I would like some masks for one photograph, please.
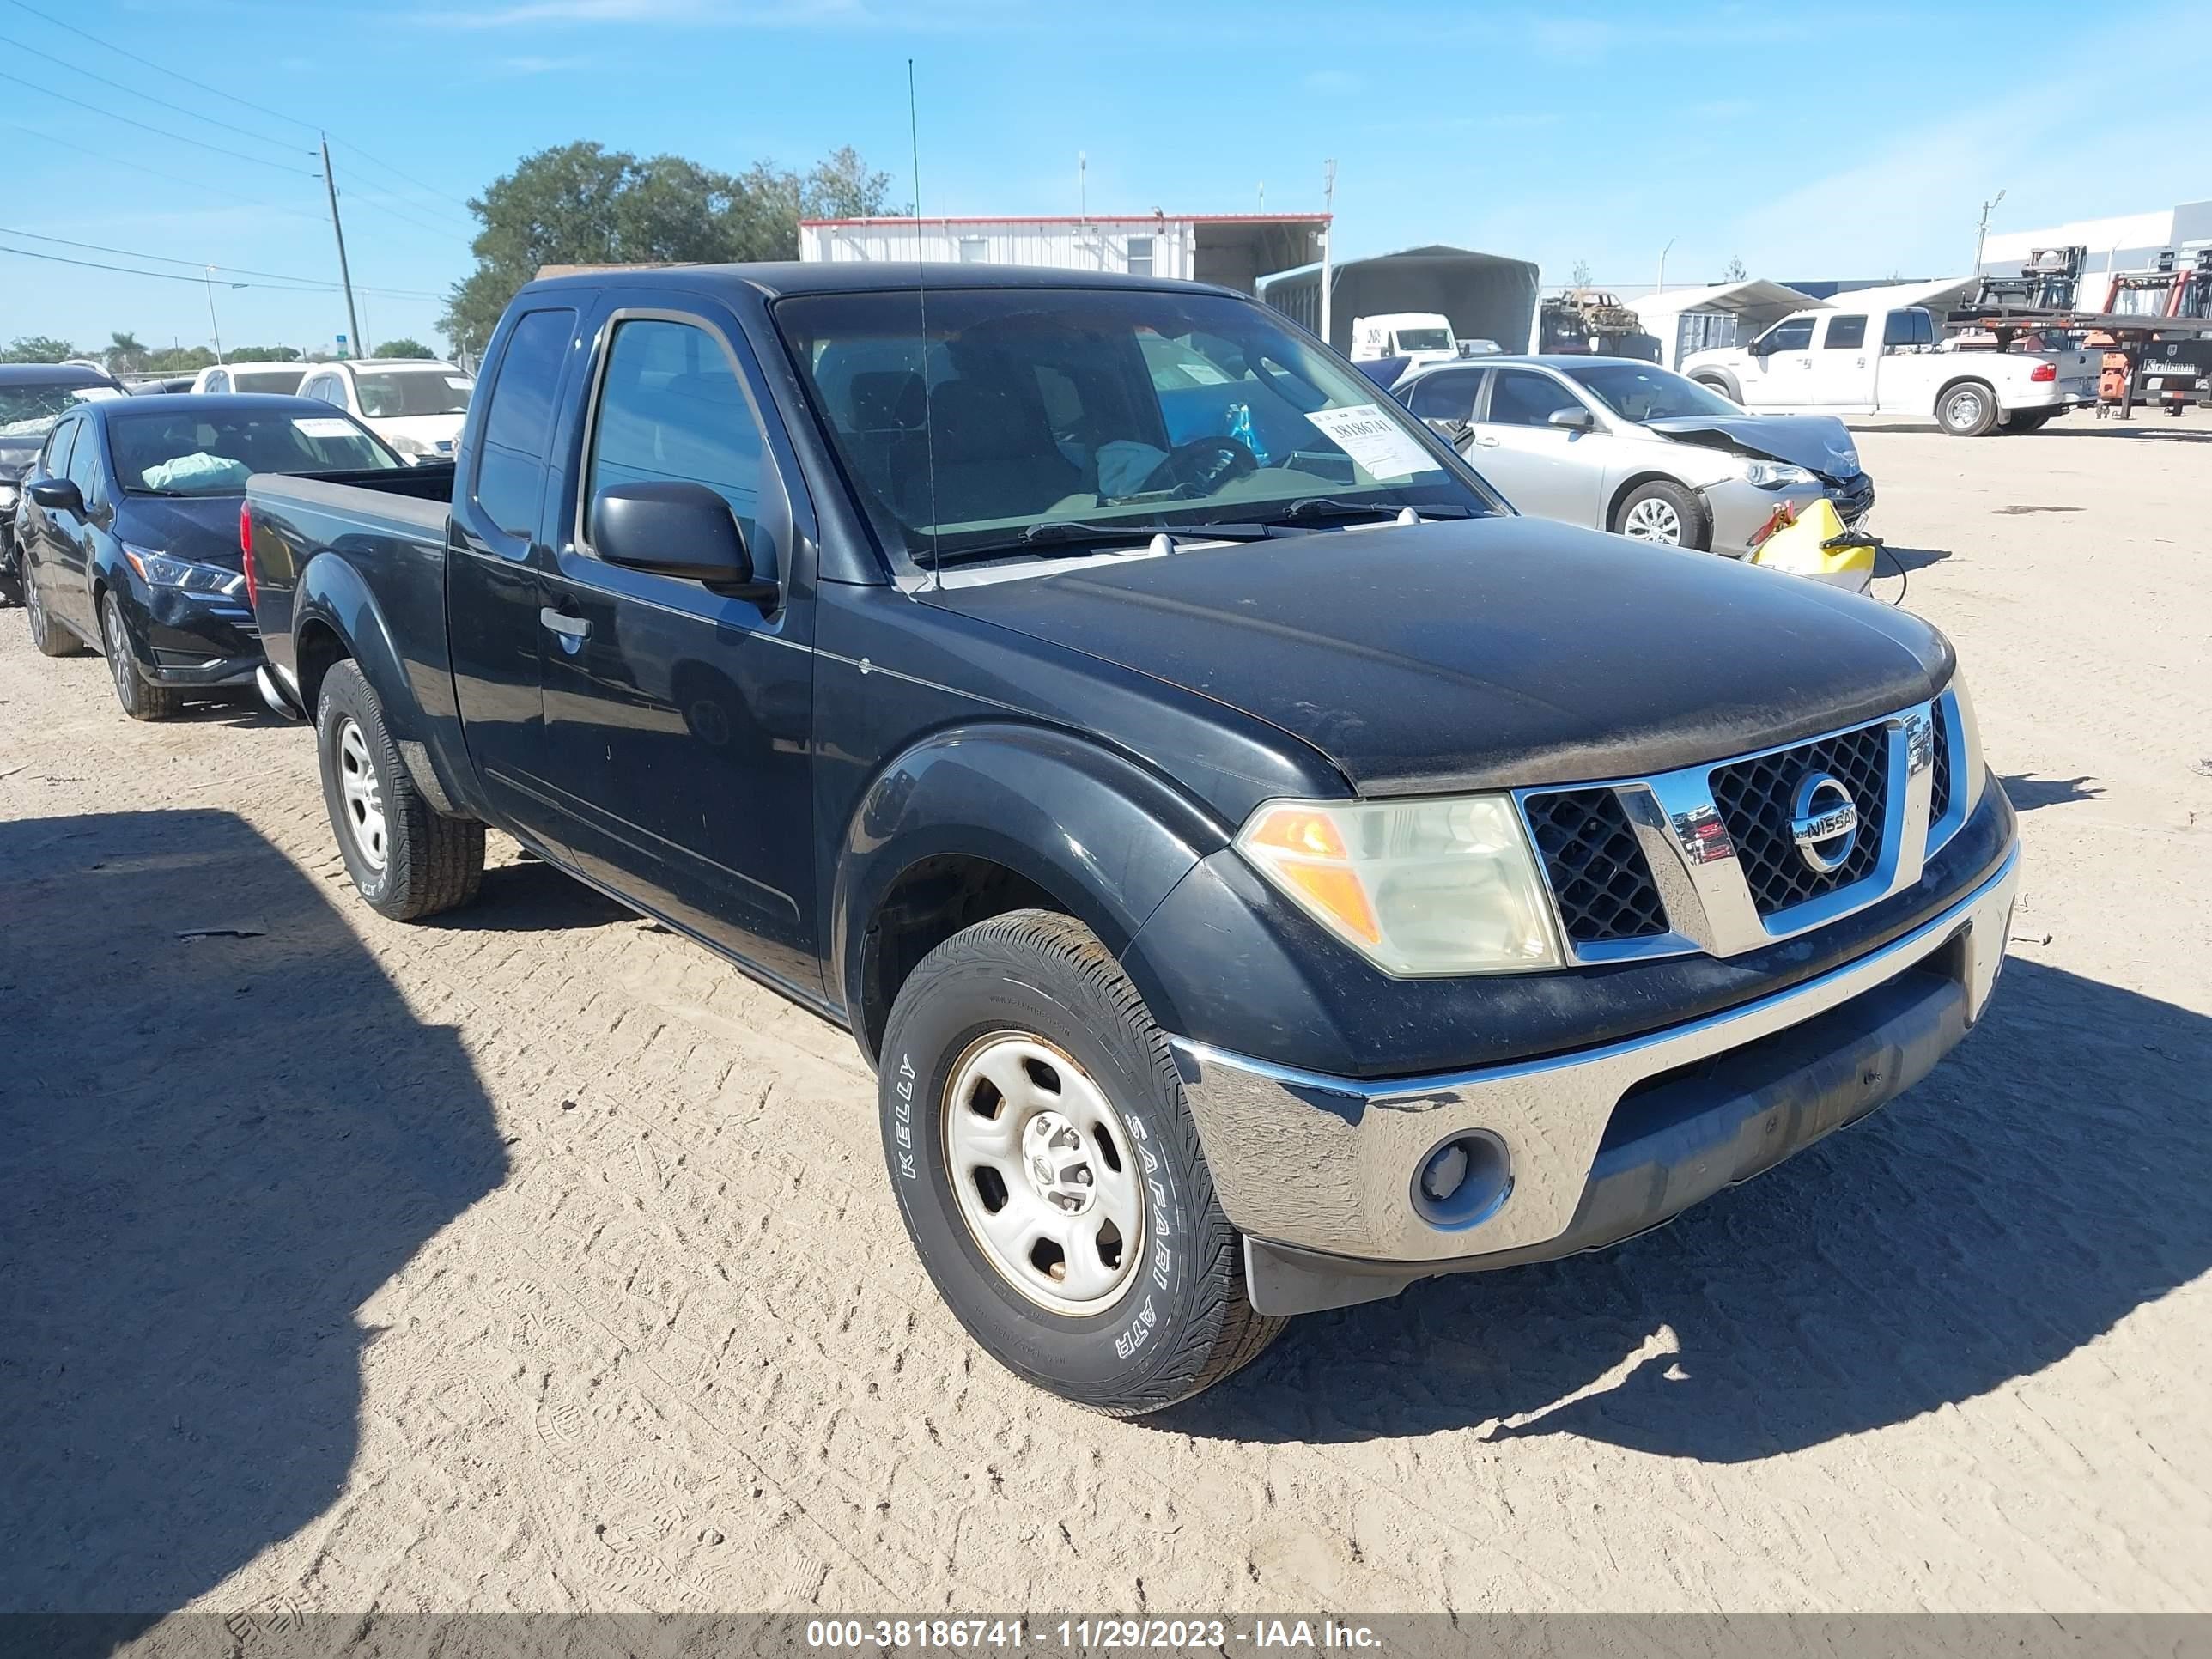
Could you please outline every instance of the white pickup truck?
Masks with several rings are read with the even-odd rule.
[[[1829,307],[1793,313],[1745,346],[1697,351],[1682,362],[1681,373],[1755,412],[1783,413],[1931,415],[1946,433],[1975,437],[1996,428],[2030,432],[2070,408],[2094,405],[2097,396],[2098,355],[2086,350],[2049,352],[1949,349],[1938,345],[1933,318],[1916,306],[1871,313],[1850,310],[1847,292]]]

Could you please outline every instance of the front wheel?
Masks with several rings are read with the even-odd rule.
[[[103,649],[119,703],[128,718],[143,721],[164,720],[174,715],[182,706],[182,699],[175,689],[156,685],[146,679],[136,659],[119,603],[112,590],[102,596],[100,609]]]
[[[1936,410],[1938,424],[1949,435],[1978,436],[1985,434],[1996,426],[2002,412],[1993,389],[1984,382],[1969,380],[1947,388],[1939,398]]]
[[[879,1099],[885,1154],[904,1223],[939,1292],[975,1341],[1016,1374],[1075,1403],[1125,1417],[1158,1410],[1204,1390],[1258,1356],[1284,1325],[1254,1311],[1244,1290],[1241,1241],[1221,1209],[1166,1041],[1109,950],[1082,924],[1057,913],[1023,909],[986,920],[940,945],[914,969],[893,1005],[880,1057]]]
[[[380,914],[395,920],[415,920],[465,904],[477,896],[485,857],[484,827],[480,822],[447,817],[434,811],[416,787],[386,725],[380,702],[355,663],[345,659],[325,675],[318,704],[317,734],[325,803],[349,872],[364,900]]]
[[[1711,518],[1698,497],[1680,485],[1667,482],[1650,482],[1638,487],[1623,498],[1614,513],[1612,530],[1632,538],[1662,544],[1701,550],[1710,545]]]
[[[21,593],[27,628],[34,647],[41,655],[54,659],[75,654],[82,647],[76,635],[51,617],[46,607],[34,571],[27,560],[21,568]]]

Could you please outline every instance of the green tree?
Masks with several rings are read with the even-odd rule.
[[[78,354],[68,341],[50,337],[20,336],[14,338],[0,354],[0,363],[58,363]]]
[[[301,354],[299,349],[283,345],[270,346],[248,345],[234,347],[224,354],[228,361],[245,362],[289,362],[301,361]]]
[[[844,216],[883,210],[889,177],[869,171],[855,151],[841,149],[803,176],[761,161],[739,175],[724,173],[673,155],[644,158],[580,141],[528,155],[470,204],[483,227],[472,244],[477,269],[452,291],[440,326],[458,350],[482,350],[509,298],[546,264],[696,264],[793,258],[797,252],[797,222],[805,216]]]
[[[1724,269],[1722,280],[1725,282],[1740,282],[1747,279],[1747,272],[1741,256],[1732,256]]]
[[[110,371],[129,372],[137,370],[142,367],[148,355],[148,349],[131,331],[122,331],[111,334],[111,344],[102,356]]]
[[[175,347],[155,349],[148,354],[143,361],[143,367],[152,372],[168,374],[192,374],[216,362],[215,354],[206,347],[195,345],[191,347]]]
[[[1571,271],[1571,284],[1577,289],[1586,288],[1590,285],[1592,274],[1590,266],[1587,259],[1577,259]]]
[[[375,347],[371,354],[373,357],[383,359],[434,359],[440,355],[429,347],[410,337],[403,337],[383,342]]]

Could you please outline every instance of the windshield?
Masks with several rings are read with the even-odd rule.
[[[1494,509],[1370,380],[1296,336],[1270,311],[1255,303],[1200,292],[998,289],[855,293],[787,299],[774,313],[821,418],[884,544],[918,560],[1015,543],[1040,523],[1248,525],[1310,515],[1318,497],[1345,515],[1435,508],[1463,514]]]
[[[1395,331],[1396,347],[1400,353],[1437,350],[1453,351],[1456,349],[1455,338],[1448,328],[1412,328]]]
[[[288,395],[295,393],[306,373],[304,368],[280,367],[229,371],[234,391],[245,393]]]
[[[362,371],[354,377],[362,415],[369,419],[465,414],[473,382],[469,377],[453,370]]]
[[[242,492],[252,472],[292,474],[349,469],[388,470],[405,465],[398,455],[343,414],[297,415],[281,410],[204,414],[151,410],[116,415],[108,421],[110,445],[118,481],[126,494],[205,495]]]
[[[43,434],[70,409],[112,393],[110,388],[82,385],[15,385],[0,386],[0,437],[31,437]]]
[[[1742,417],[1744,410],[1683,376],[1656,367],[1624,364],[1563,367],[1565,373],[1617,416],[1633,422],[1678,417]]]

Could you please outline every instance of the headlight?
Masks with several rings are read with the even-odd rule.
[[[403,455],[422,456],[434,453],[418,440],[403,434],[392,436],[388,441],[392,447]]]
[[[1976,714],[1962,671],[1955,671],[1949,690],[1956,706],[1960,735],[1960,754],[1952,759],[1952,791],[1963,798],[1965,816],[1970,818],[1977,809],[1983,793],[1986,771]]]
[[[1753,459],[1747,462],[1744,475],[1747,482],[1763,489],[1778,489],[1799,485],[1809,485],[1815,482],[1814,474],[1802,466],[1771,461]]]
[[[234,595],[244,586],[243,574],[179,559],[164,553],[125,544],[124,553],[132,568],[151,586],[176,588],[203,596]]]
[[[1562,958],[1534,858],[1510,796],[1479,795],[1392,802],[1273,801],[1258,807],[1236,838],[1237,849],[1286,897],[1388,974],[1402,976],[1429,976],[1526,971],[1559,966]]]

